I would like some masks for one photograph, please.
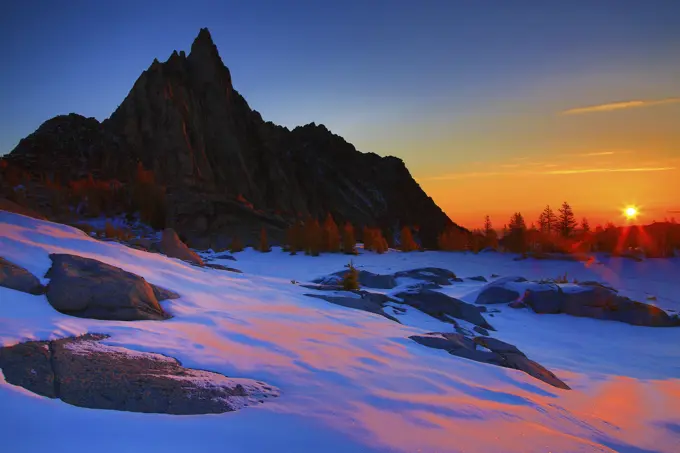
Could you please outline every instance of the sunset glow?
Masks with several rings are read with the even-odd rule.
[[[625,208],[624,213],[625,217],[630,220],[635,219],[639,213],[638,209],[634,206],[629,206]]]

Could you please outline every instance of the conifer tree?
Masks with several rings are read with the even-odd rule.
[[[400,251],[407,252],[414,251],[418,249],[418,245],[413,238],[411,230],[409,226],[405,226],[401,228],[400,243]]]
[[[375,237],[375,233],[373,229],[366,226],[364,226],[362,230],[362,238],[364,246],[364,250],[370,251],[375,249],[374,239]]]
[[[526,225],[525,221],[521,213],[517,212],[511,217],[507,234],[504,238],[508,248],[512,252],[519,253],[523,253],[527,251]]]
[[[553,233],[557,230],[557,225],[558,221],[557,217],[552,209],[548,204],[539,216],[538,222],[540,231],[545,234],[549,235]]]
[[[349,222],[346,222],[343,229],[343,252],[346,254],[357,254],[356,247],[356,242],[353,225]]]
[[[348,270],[343,277],[342,283],[343,289],[347,291],[358,290],[359,288],[359,274],[358,270],[354,266],[351,261],[347,266]]]
[[[321,229],[317,220],[310,216],[305,223],[304,230],[305,254],[313,256],[319,256],[322,244],[322,238]]]
[[[266,230],[263,226],[261,229],[259,243],[259,251],[264,253],[272,251],[268,243],[267,234]]]
[[[587,234],[588,233],[590,232],[590,227],[588,219],[585,217],[583,217],[581,222],[581,226],[582,232]]]
[[[484,223],[483,232],[486,237],[490,237],[489,236],[493,230],[492,224],[489,215],[487,215],[486,214]]]
[[[322,247],[323,251],[328,252],[338,252],[340,245],[340,236],[338,228],[331,214],[329,212],[323,224],[322,237]]]
[[[560,233],[563,237],[570,237],[577,225],[577,223],[572,209],[569,204],[565,201],[559,210],[559,217],[557,225]]]
[[[243,244],[237,235],[233,235],[229,248],[230,253],[234,253],[243,251],[244,247]]]

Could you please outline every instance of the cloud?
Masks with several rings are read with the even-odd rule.
[[[664,171],[675,170],[677,167],[637,167],[633,168],[597,168],[575,169],[558,170],[550,171],[546,172],[546,174],[561,175],[568,174],[591,173],[598,173],[621,172],[647,172]]]
[[[609,168],[604,167],[600,168],[588,168],[539,171],[525,171],[501,172],[497,171],[481,172],[471,172],[453,173],[415,179],[419,182],[430,181],[440,181],[497,176],[517,176],[540,175],[569,175],[595,173],[643,172],[648,172],[669,171],[677,169],[677,167],[642,167],[620,168]],[[557,166],[554,164],[545,164],[546,167]]]
[[[568,109],[561,112],[564,115],[570,115],[599,112],[603,112],[626,109],[652,106],[675,103],[680,103],[680,97],[674,97],[658,100],[635,100],[602,104]]]

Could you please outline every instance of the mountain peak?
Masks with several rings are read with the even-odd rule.
[[[198,49],[212,49],[216,47],[214,43],[208,28],[201,28],[197,36],[193,42],[191,48],[192,53]]]

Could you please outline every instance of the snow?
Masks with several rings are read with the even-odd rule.
[[[0,344],[9,345],[31,339],[45,340],[90,332],[112,335],[101,343],[176,358],[185,366],[270,384],[280,390],[280,396],[261,405],[221,415],[178,416],[83,409],[35,395],[0,380],[0,434],[4,450],[15,452],[57,451],[86,452],[94,448],[103,453],[123,451],[338,452],[546,452],[676,452],[680,443],[680,328],[649,328],[561,315],[541,315],[497,305],[498,313],[483,314],[497,330],[493,336],[514,345],[573,387],[571,391],[556,389],[519,371],[474,362],[421,346],[407,338],[449,326],[407,306],[405,314],[395,316],[406,324],[400,325],[378,315],[343,307],[303,295],[312,291],[298,285],[343,269],[350,258],[361,269],[382,274],[428,266],[450,269],[460,277],[521,275],[529,279],[554,278],[567,272],[569,279],[601,281],[620,290],[620,294],[644,301],[648,293],[656,296],[659,307],[680,310],[680,259],[638,261],[599,258],[600,264],[524,260],[515,262],[509,255],[431,252],[346,255],[291,256],[276,248],[266,255],[249,249],[224,264],[241,269],[243,274],[194,267],[181,261],[90,238],[76,229],[0,211],[0,255],[32,272],[42,280],[51,263],[48,253],[70,253],[96,259],[143,276],[149,282],[180,293],[180,298],[160,303],[175,317],[169,320],[127,322],[88,320],[63,315],[52,309],[44,296],[34,296],[0,287]],[[485,282],[464,281],[439,290],[469,302]]]

